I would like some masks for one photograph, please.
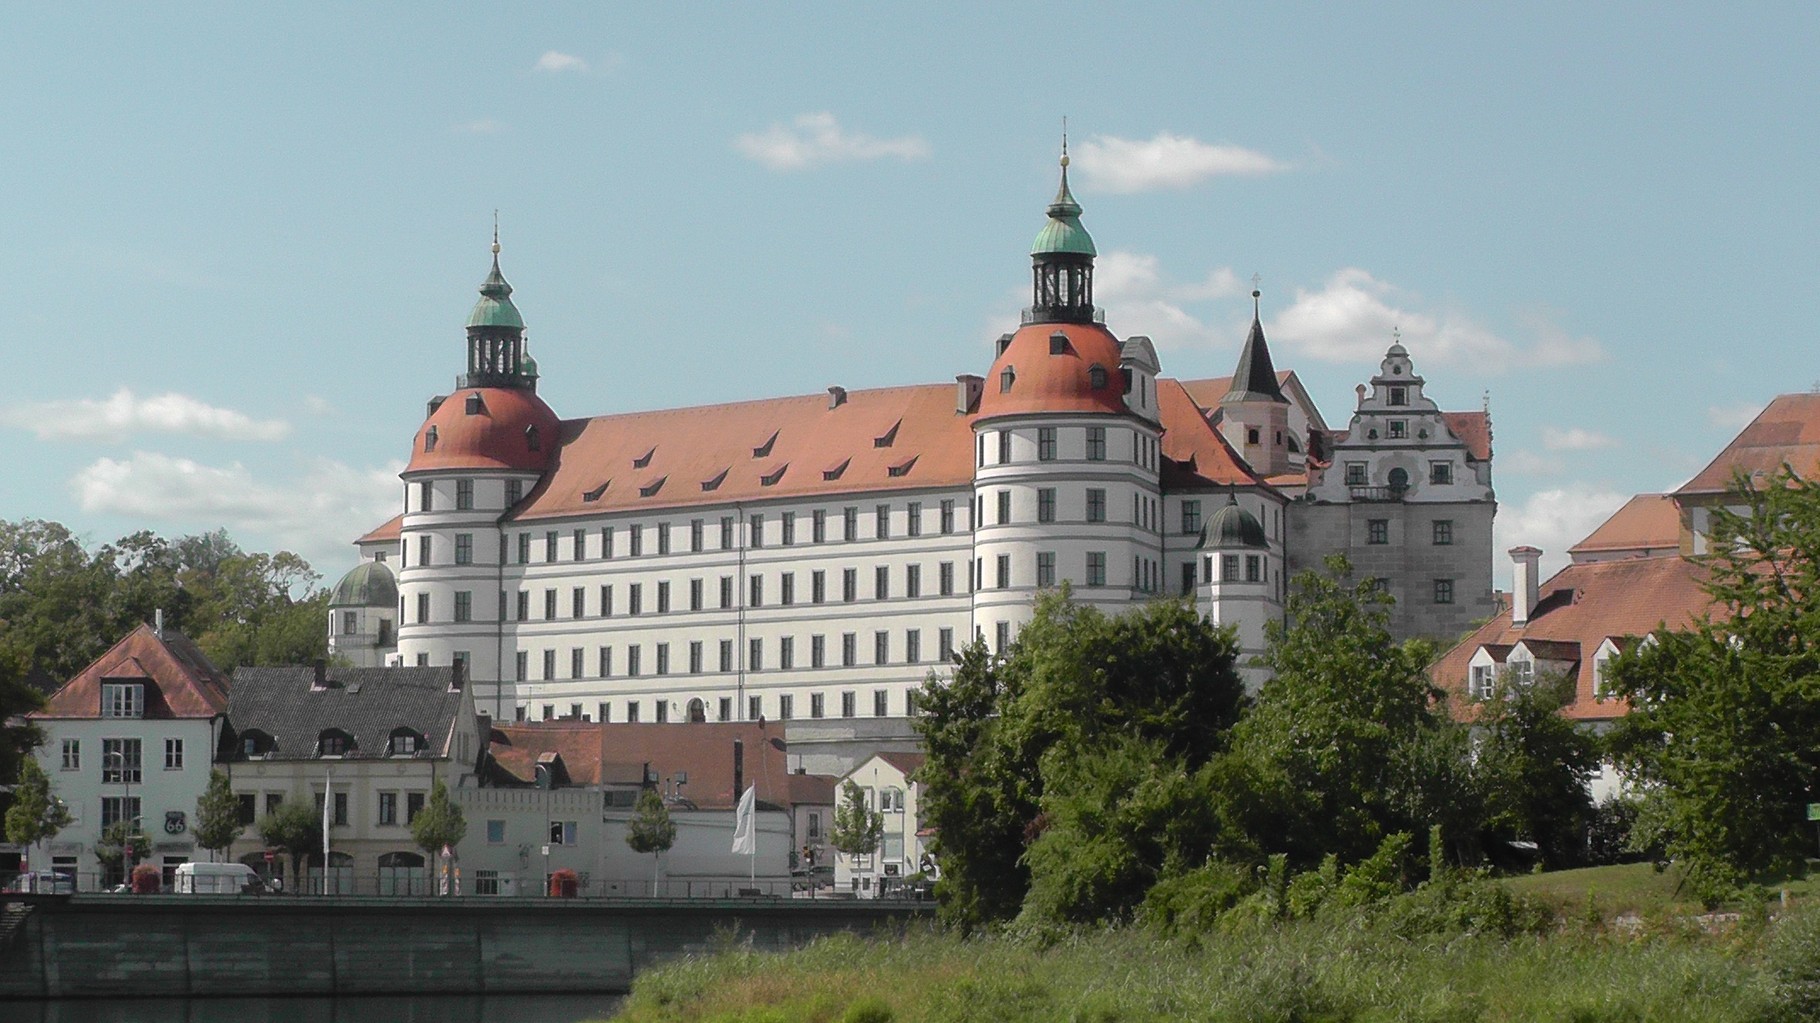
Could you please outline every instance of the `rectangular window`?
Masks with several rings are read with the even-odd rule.
[[[764,523],[763,514],[750,514],[748,531],[750,548],[757,549],[764,547]]]
[[[880,565],[875,567],[875,599],[884,600],[889,598],[889,566]]]
[[[732,606],[733,598],[733,576],[724,576],[719,578],[719,607],[726,610]]]
[[[627,723],[637,723],[641,721],[641,712],[640,701],[635,700],[628,701],[626,719]]]
[[[516,621],[526,621],[529,617],[529,592],[522,590],[516,593]]]
[[[455,537],[455,565],[468,565],[473,563],[473,535],[469,533],[458,533]]]
[[[1245,555],[1245,581],[1250,582],[1261,582],[1261,558],[1256,555]]]
[[[142,718],[144,709],[144,687],[142,683],[121,683],[103,682],[102,687],[102,697],[101,716],[105,718]]]
[[[613,594],[613,585],[604,583],[599,589],[599,597],[600,603],[599,612],[602,617],[612,617],[614,601]]]
[[[996,493],[997,515],[997,521],[1000,525],[1011,523],[1011,492],[1007,490],[1001,490]]]
[[[905,662],[913,664],[921,661],[920,640],[920,629],[907,629],[905,635],[905,652],[904,656]]]
[[[668,675],[670,670],[669,657],[669,642],[660,642],[655,645],[656,674],[661,676]]]
[[[659,523],[654,526],[654,532],[657,537],[658,555],[670,555],[671,549],[670,524],[666,523]]]
[[[689,589],[690,593],[690,611],[700,611],[703,607],[703,580],[699,578],[690,579]]]
[[[543,559],[545,563],[555,563],[558,558],[558,547],[559,535],[558,531],[550,530],[545,533],[544,542],[544,552]]]
[[[722,516],[719,521],[719,530],[720,536],[719,549],[724,550],[732,549],[734,542],[734,519],[730,516]]]
[[[1198,534],[1201,528],[1201,508],[1199,500],[1190,499],[1183,501],[1181,513],[1181,533],[1186,534]]]
[[[596,721],[602,723],[606,723],[610,721],[610,702],[606,701],[601,701],[597,704]]]
[[[1010,644],[1010,622],[1000,621],[995,624],[995,652],[1001,656],[1007,654]]]
[[[996,587],[1001,589],[1010,587],[1011,570],[1010,565],[1011,560],[1009,554],[1001,554],[996,557],[995,569],[996,573]]]
[[[377,824],[384,826],[392,826],[397,824],[398,798],[398,792],[379,792],[378,797],[378,811]]]
[[[910,598],[920,597],[920,565],[913,564],[906,567],[905,573],[906,578],[905,597]]]
[[[1055,552],[1038,552],[1036,556],[1036,585],[1040,588],[1053,588],[1055,584]]]
[[[1041,524],[1048,524],[1055,522],[1056,488],[1038,488],[1037,522]]]
[[[748,606],[754,608],[763,607],[763,577],[759,575],[754,575],[749,578],[749,599]]]
[[[404,822],[408,825],[413,823],[417,815],[424,809],[426,797],[423,792],[408,792],[406,798],[406,818]]]
[[[1345,481],[1348,486],[1365,486],[1368,482],[1366,462],[1346,462],[1345,469]]]
[[[1383,545],[1388,543],[1388,520],[1384,519],[1368,519],[1367,543],[1371,545]]]
[[[791,670],[794,666],[794,637],[787,636],[778,638],[778,664],[779,670]]]
[[[426,512],[434,510],[434,491],[431,483],[425,482],[420,484],[420,510]]]
[[[603,559],[610,559],[614,556],[615,526],[606,526],[601,528],[601,540],[602,546],[601,555]]]
[[[597,648],[598,676],[602,678],[612,677],[612,656],[613,652],[611,646],[601,646]],[[606,721],[604,715],[601,720]]]
[[[749,643],[747,670],[757,672],[763,670],[763,640],[759,638],[750,638]]]
[[[1403,420],[1390,420],[1389,425],[1388,436],[1393,439],[1401,439],[1407,437],[1407,421]]]
[[[795,602],[794,581],[795,577],[793,572],[785,572],[780,574],[780,603],[785,606],[792,606]]]
[[[908,536],[915,537],[922,535],[921,520],[922,506],[920,502],[909,502],[907,506],[907,518],[906,531]]]
[[[858,532],[858,509],[854,507],[843,508],[843,539],[848,542],[856,541]]]
[[[843,584],[843,602],[854,602],[857,598],[857,568],[848,568],[843,570],[842,580]]]
[[[1437,520],[1432,523],[1433,545],[1453,545],[1453,520]]]
[[[955,529],[955,501],[949,499],[940,501],[940,532],[944,535],[952,534]]]
[[[780,694],[779,699],[779,720],[788,720],[792,718],[793,714],[793,696],[790,694]]]
[[[638,615],[642,613],[642,584],[638,583],[628,584],[628,614],[633,615]]]
[[[849,691],[841,692],[841,716],[845,718],[851,718],[856,716],[856,693]]]
[[[472,591],[457,591],[454,595],[454,621],[458,623],[465,623],[472,621]]]
[[[1092,587],[1102,587],[1106,585],[1106,556],[1104,552],[1088,552],[1086,558],[1086,585]]]
[[[814,570],[811,574],[811,602],[817,604],[824,603],[826,598],[825,571],[821,570]]]
[[[811,694],[811,717],[818,719],[824,717],[825,711],[825,699],[823,694],[818,692]]]
[[[509,508],[519,502],[523,495],[523,480],[512,479],[505,482],[505,505]]]
[[[814,509],[811,514],[812,528],[811,542],[819,544],[826,541],[826,509]]]
[[[873,694],[873,712],[875,717],[885,717],[888,713],[888,692],[884,690],[875,690]]]
[[[856,663],[857,638],[855,633],[843,633],[842,638],[842,658],[841,663],[843,667],[853,667]]]
[[[1196,587],[1197,577],[1196,579],[1197,565],[1191,561],[1181,564],[1181,595],[1186,596],[1193,594]]]
[[[733,702],[732,698],[723,696],[718,699],[718,716],[717,720],[724,722],[732,720],[732,710]]]
[[[586,587],[573,587],[571,594],[571,617],[578,619],[585,617],[585,601]]]
[[[762,711],[763,707],[762,696],[748,696],[748,720],[755,721],[759,720],[763,715]]]
[[[633,557],[638,557],[642,555],[643,526],[635,523],[628,528],[629,540],[629,554]]]
[[[1102,523],[1106,521],[1106,493],[1104,489],[1098,488],[1089,488],[1086,492],[1086,521],[1090,523]]]
[[[704,536],[704,520],[698,518],[690,521],[690,553],[699,553],[703,550]]]
[[[1095,426],[1087,428],[1086,445],[1086,458],[1091,461],[1104,461],[1106,457],[1106,431],[1104,427]]]
[[[175,770],[182,770],[184,766],[184,740],[180,738],[165,738],[164,743],[164,769],[168,771]]]
[[[557,591],[553,588],[546,588],[543,594],[543,618],[547,621],[557,619]]]
[[[584,650],[578,647],[570,650],[570,678],[579,679],[585,677],[584,658]],[[579,718],[580,707],[578,703],[574,708],[573,716]]]
[[[586,559],[586,547],[587,531],[583,529],[574,529],[572,533],[572,560],[581,561]]]
[[[542,650],[542,678],[546,680],[552,680],[556,678],[555,663],[555,649]]]
[[[506,821],[502,819],[488,819],[486,823],[486,839],[488,844],[503,844],[506,840]]]
[[[236,822],[244,826],[253,824],[257,816],[257,795],[252,793],[238,793],[236,797]]]
[[[1450,579],[1435,579],[1434,584],[1434,604],[1452,604],[1454,599],[1454,581]]]
[[[627,674],[631,677],[639,677],[642,672],[642,651],[639,645],[634,644],[628,647],[627,656]]]
[[[1010,463],[1012,456],[1012,431],[999,431],[997,435],[998,453],[998,464]]]
[[[1040,427],[1038,431],[1038,461],[1053,461],[1056,457],[1056,427]]]
[[[874,665],[880,665],[889,664],[889,633],[883,630],[875,632]]]
[[[670,612],[670,581],[658,581],[657,586],[657,613],[662,614]]]
[[[954,592],[954,562],[941,562],[938,567],[938,589],[941,596],[951,596]]]
[[[890,506],[886,504],[878,504],[875,509],[875,537],[882,540],[890,538]]]
[[[81,767],[80,752],[80,740],[71,738],[61,739],[61,770],[68,771],[79,771]]]
[[[517,551],[516,562],[520,564],[530,563],[530,553],[531,537],[529,533],[518,533],[517,538]]]
[[[528,651],[518,650],[515,654],[515,670],[514,681],[528,681]]]
[[[821,635],[812,635],[811,640],[811,668],[819,669],[825,667],[825,637]]]
[[[793,545],[795,541],[795,512],[783,512],[780,517],[781,543],[786,546]]]
[[[1430,483],[1437,485],[1450,485],[1453,481],[1453,466],[1451,462],[1443,461],[1433,461],[1430,466]]]
[[[938,658],[945,663],[951,661],[954,653],[953,640],[953,629],[949,627],[943,627],[938,630]]]
[[[718,644],[718,663],[720,672],[730,672],[734,670],[733,663],[733,641],[729,639],[721,639]]]

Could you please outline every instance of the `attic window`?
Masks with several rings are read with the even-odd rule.
[[[655,453],[655,446],[641,456],[633,459],[633,468],[643,468],[648,467]]]
[[[874,443],[875,448],[890,448],[894,442],[902,421],[900,419],[892,424],[890,428],[883,434],[875,438]]]
[[[1001,393],[1006,393],[1011,390],[1015,379],[1014,367],[1007,366],[1000,374],[1000,383]]]
[[[425,749],[426,743],[422,735],[407,727],[401,727],[393,730],[388,741],[387,756],[411,756]]]
[[[825,481],[831,481],[840,479],[850,463],[850,459],[843,459],[842,461],[824,470],[822,475]]]
[[[753,449],[753,458],[759,458],[768,457],[771,453],[778,436],[778,432],[774,431],[764,442]]]
[[[650,497],[656,495],[667,480],[667,476],[660,476],[655,480],[641,487],[640,492],[640,497]]]
[[[266,732],[256,729],[250,729],[240,734],[242,754],[248,757],[261,757],[269,755],[274,750],[275,746],[271,736]]]
[[[996,354],[1002,355],[1008,348],[1012,340],[1013,335],[1009,333],[1005,333],[998,338],[996,344]]]
[[[900,478],[908,475],[915,463],[918,456],[912,456],[888,467],[888,476],[892,478]]]
[[[783,477],[788,467],[789,463],[784,463],[774,468],[770,473],[761,475],[760,480],[762,486],[770,487],[778,483]]]
[[[720,472],[710,478],[701,481],[700,488],[705,492],[715,491],[723,482],[729,470],[728,468],[723,468]]]
[[[317,745],[317,757],[334,757],[345,756],[354,750],[354,742],[352,736],[348,733],[339,729],[327,729],[319,733]]]
[[[467,415],[484,415],[487,411],[482,396],[476,392],[467,396],[465,404],[465,411]]]
[[[437,445],[438,439],[438,430],[436,426],[432,425],[426,431],[424,437],[424,452],[429,453],[434,451]]]
[[[584,493],[583,498],[584,502],[596,502],[601,498],[608,488],[611,480],[604,481],[598,486]]]
[[[528,450],[533,451],[541,451],[540,429],[535,425],[526,426],[525,433]]]
[[[1059,331],[1050,335],[1049,340],[1049,352],[1052,356],[1057,355],[1066,355],[1069,351],[1069,344],[1067,336]]]
[[[101,703],[100,716],[104,718],[140,718],[144,716],[144,687],[143,683],[111,682],[104,682],[101,687]]]
[[[1133,382],[1133,374],[1130,368],[1121,367],[1122,387],[1123,389],[1122,393],[1128,395],[1131,393]]]
[[[1106,370],[1101,366],[1096,364],[1089,369],[1089,385],[1091,389],[1098,390],[1103,389],[1107,386],[1108,376]]]

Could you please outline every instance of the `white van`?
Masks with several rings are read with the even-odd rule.
[[[255,894],[282,890],[277,881],[269,883],[250,866],[239,863],[192,862],[178,865],[175,870],[174,891],[180,894]]]

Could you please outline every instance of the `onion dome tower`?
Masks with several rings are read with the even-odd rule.
[[[382,667],[397,648],[398,584],[392,569],[381,559],[363,562],[347,573],[333,588],[329,603],[329,653],[358,667]]]
[[[1281,391],[1261,323],[1259,308],[1260,292],[1254,288],[1254,318],[1228,391],[1220,400],[1220,433],[1254,472],[1267,478],[1292,471],[1289,443],[1288,401]]]
[[[1253,659],[1265,651],[1265,623],[1282,618],[1282,604],[1278,595],[1282,572],[1281,556],[1272,549],[1260,519],[1239,504],[1236,495],[1229,494],[1227,504],[1214,513],[1203,527],[1197,547],[1201,563],[1197,601],[1214,624],[1233,626],[1238,636],[1240,675],[1254,693],[1270,673],[1250,666]]]
[[[975,629],[998,651],[1028,619],[1036,592],[1068,583],[1077,600],[1115,611],[1160,591],[1162,583],[1161,503],[1158,474],[1160,432],[1154,410],[1154,356],[1126,361],[1120,342],[1105,328],[1093,303],[1094,242],[1080,220],[1082,209],[1070,191],[1065,139],[1059,188],[1032,247],[1032,300],[1016,333],[1001,335],[973,425],[976,437],[973,592]],[[1135,390],[1149,398],[1149,415],[1128,395]]]
[[[406,481],[399,570],[398,663],[439,665],[461,661],[478,686],[474,697],[482,707],[510,698],[493,686],[501,680],[500,638],[506,616],[497,580],[504,551],[500,523],[508,511],[539,484],[561,441],[561,421],[536,393],[537,369],[527,350],[524,322],[500,268],[497,228],[492,246],[493,262],[466,323],[467,365],[453,393],[431,399],[402,478]]]

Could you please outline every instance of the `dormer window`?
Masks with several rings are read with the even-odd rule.
[[[769,437],[760,444],[754,447],[753,452],[753,458],[762,458],[767,457],[771,454],[778,436],[778,432],[774,431]]]
[[[583,497],[583,501],[589,503],[598,501],[604,494],[608,488],[610,480],[588,491],[584,492]]]
[[[249,729],[241,734],[241,750],[244,756],[251,758],[255,758],[268,756],[274,750],[274,744],[272,738],[269,734],[257,729]]]
[[[766,474],[761,475],[760,481],[762,486],[768,487],[776,485],[783,477],[788,467],[788,463],[778,466],[772,471]]]
[[[1060,332],[1049,335],[1049,351],[1051,355],[1063,355],[1068,353],[1069,345],[1067,336]]]
[[[893,445],[902,421],[898,420],[886,431],[874,439],[874,448],[888,448]]]
[[[541,450],[541,438],[539,429],[536,425],[526,426],[525,435],[528,450],[536,452]]]
[[[422,735],[406,727],[401,727],[393,730],[388,741],[387,756],[411,756],[425,749],[426,743]]]
[[[1012,388],[1015,378],[1014,368],[1008,366],[1000,373],[1000,383],[1001,393],[1008,393]]]
[[[1108,373],[1102,366],[1094,365],[1089,369],[1089,385],[1092,390],[1103,390],[1108,384]]]
[[[634,469],[648,467],[650,464],[655,452],[655,446],[645,452],[642,456],[635,457],[632,464]]]
[[[707,479],[701,481],[701,489],[705,492],[710,492],[716,490],[723,482],[729,470],[724,467],[719,473]]]
[[[659,478],[652,482],[640,487],[640,497],[650,497],[656,495],[662,487],[667,479],[667,476]]]
[[[465,411],[467,415],[484,415],[487,410],[481,395],[477,392],[468,394],[465,403]]]
[[[144,714],[144,683],[104,682],[102,688],[100,715],[105,718],[142,718]]]
[[[424,437],[424,453],[430,453],[435,451],[438,441],[438,430],[436,426],[432,425],[426,431]]]
[[[354,747],[353,737],[341,729],[326,729],[319,734],[316,754],[320,757],[341,757],[351,753]]]

